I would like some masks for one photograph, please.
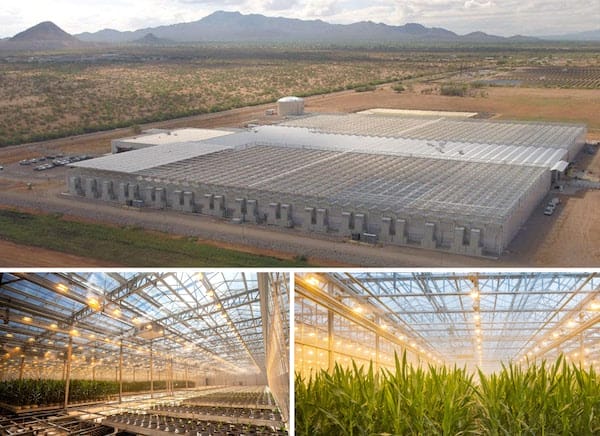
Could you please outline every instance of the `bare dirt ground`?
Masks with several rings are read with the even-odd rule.
[[[543,215],[542,206],[538,207],[510,244],[503,260],[522,266],[551,267],[597,267],[600,263],[600,216],[597,212],[600,208],[600,191],[589,191],[571,195],[558,195],[561,199],[561,204],[552,216]]]
[[[534,254],[534,264],[539,265],[553,265],[565,263],[569,265],[589,265],[596,266],[600,265],[600,213],[600,191],[586,193],[580,197],[570,197],[558,215],[553,218],[551,229],[547,234],[547,238],[540,244],[539,248]]]
[[[197,237],[221,246],[257,253],[285,257],[302,254],[324,266],[340,265],[406,267],[451,266],[592,267],[600,264],[600,191],[586,191],[571,195],[561,195],[563,203],[552,217],[543,215],[541,204],[500,259],[481,259],[405,247],[376,247],[312,238],[299,232],[283,232],[252,225],[237,226],[203,217],[183,215],[170,212],[136,211],[61,197],[60,193],[64,188],[64,168],[34,174],[31,168],[15,165],[18,160],[58,150],[68,154],[84,153],[101,154],[110,152],[110,140],[133,134],[130,128],[0,149],[0,165],[6,165],[0,176],[0,204],[23,207],[46,212],[61,212],[77,218],[121,225],[140,225],[151,229]],[[447,97],[436,95],[422,95],[420,91],[425,85],[419,85],[411,92],[397,94],[387,86],[383,86],[372,92],[345,91],[306,99],[306,112],[352,112],[377,107],[435,110],[474,111],[504,119],[541,119],[550,121],[583,122],[588,124],[590,140],[600,140],[600,90],[505,88],[487,88],[487,97]],[[251,121],[272,122],[277,118],[264,115],[265,108],[275,107],[271,104],[150,124],[141,127],[177,128],[182,127],[239,127]],[[583,156],[577,166],[600,176],[600,152],[593,156]],[[33,190],[27,189],[27,182],[33,182]],[[25,260],[28,247],[23,247]],[[16,246],[11,250],[15,253],[20,249]]]

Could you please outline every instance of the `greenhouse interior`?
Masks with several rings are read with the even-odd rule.
[[[147,272],[0,273],[0,435],[79,435],[136,434],[154,436],[177,434],[188,436],[221,435],[286,435],[289,431],[289,305],[290,277],[288,273],[222,272],[180,272]]]
[[[551,434],[600,435],[600,382],[597,371],[600,360],[600,277],[597,273],[575,272],[510,272],[449,273],[436,271],[424,273],[305,273],[295,275],[294,330],[295,354],[295,430],[298,435],[331,434]]]

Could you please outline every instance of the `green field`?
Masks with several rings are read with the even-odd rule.
[[[57,215],[36,215],[10,210],[0,210],[0,238],[19,244],[39,247],[88,258],[105,261],[119,266],[140,267],[200,267],[204,266],[219,267],[301,267],[309,266],[303,259],[287,260],[266,256],[250,254],[199,243],[193,238],[174,238],[166,234],[150,232],[137,228],[117,227],[68,221]]]

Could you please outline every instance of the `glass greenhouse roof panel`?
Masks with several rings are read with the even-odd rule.
[[[589,328],[600,320],[600,276],[588,273],[488,273],[470,274],[448,273],[335,273],[327,276],[327,280],[336,286],[323,289],[363,318],[395,329],[395,333],[414,339],[427,350],[434,350],[449,361],[471,363],[478,359],[485,364],[496,364],[501,361],[534,357],[553,342],[568,343],[579,328]]]
[[[472,143],[482,143],[552,148],[566,148],[585,132],[585,125],[532,122],[522,122],[493,120],[457,119],[422,117],[406,117],[358,114],[318,114],[284,121],[281,126],[308,128],[316,132],[385,137]]]
[[[541,167],[458,161],[418,157],[387,156],[366,153],[295,149],[265,145],[258,145],[247,148],[204,156],[154,168],[138,173],[141,178],[168,180],[174,183],[204,183],[259,192],[266,190],[280,195],[316,198],[352,207],[377,208],[402,215],[429,214],[450,219],[472,219],[501,223],[522,201],[523,195],[536,187],[548,172]]]
[[[85,361],[102,354],[104,362],[116,360],[122,343],[126,360],[135,360],[138,354],[148,357],[150,342],[141,335],[146,330],[154,330],[152,345],[157,363],[174,358],[181,362],[206,365],[230,371],[254,372],[264,370],[265,355],[260,298],[256,273],[136,273],[94,273],[78,272],[74,273],[11,274],[5,273],[0,276],[0,305],[7,308],[9,323],[0,327],[0,339],[7,338],[7,346],[25,346],[30,353],[34,344],[45,351],[62,353],[71,339],[74,346],[74,352]]]

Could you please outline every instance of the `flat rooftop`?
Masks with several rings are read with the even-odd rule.
[[[223,150],[230,147],[217,144],[211,144],[203,142],[187,142],[177,143],[177,142],[154,146],[150,148],[143,148],[130,151],[124,153],[112,154],[89,160],[69,164],[69,166],[99,170],[128,173],[133,173],[158,166],[167,164]]]
[[[467,112],[445,111],[415,110],[405,109],[374,108],[362,111],[356,113],[361,114],[378,115],[405,116],[434,117],[459,118],[471,118],[477,116],[478,112]]]
[[[133,137],[124,138],[117,140],[121,143],[141,143],[149,145],[156,145],[173,144],[194,141],[200,141],[216,137],[233,134],[232,131],[213,129],[186,128],[167,131],[161,131],[158,133],[151,132],[146,134],[137,135]]]

